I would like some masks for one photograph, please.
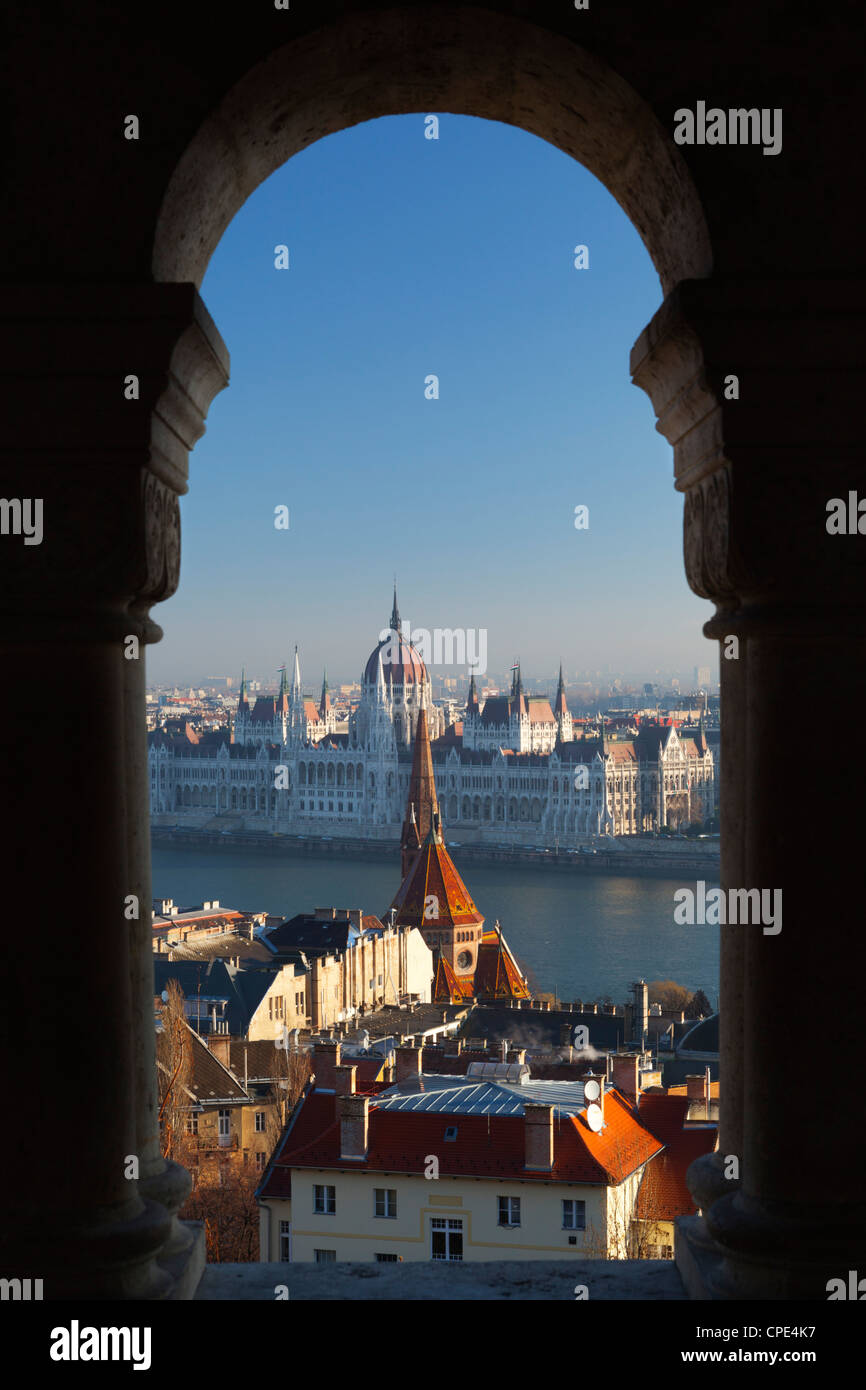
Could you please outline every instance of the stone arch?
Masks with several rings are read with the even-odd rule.
[[[155,281],[201,283],[212,254],[231,219],[258,186],[291,157],[319,139],[360,122],[411,111],[448,111],[513,124],[557,146],[594,173],[624,210],[646,245],[666,295],[681,280],[706,278],[713,270],[710,238],[702,206],[688,168],[673,139],[638,92],[602,60],[566,37],[514,16],[479,9],[430,7],[350,14],[285,44],[242,74],[198,128],[169,177],[154,230],[152,269]]]

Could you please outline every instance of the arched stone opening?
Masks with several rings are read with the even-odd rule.
[[[338,25],[313,32],[280,47],[240,77],[190,141],[168,183],[154,234],[153,274],[156,281],[201,283],[210,258],[230,220],[256,188],[291,156],[321,138],[362,121],[413,111],[466,114],[516,125],[556,145],[595,174],[622,207],[645,242],[666,294],[682,280],[706,278],[713,270],[710,238],[698,195],[678,148],[642,97],[608,65],[576,43],[524,19],[466,6],[348,14]]]
[[[709,248],[685,166],[653,116],[565,34],[543,31],[491,6],[356,12],[350,0],[338,21],[295,41],[290,72],[283,40],[295,16],[279,15],[279,47],[260,67],[277,71],[295,105],[266,111],[237,109],[263,77],[239,74],[271,49],[264,29],[236,55],[216,30],[179,42],[166,22],[159,51],[178,87],[175,131],[135,150],[141,176],[132,190],[123,160],[88,163],[87,141],[78,142],[75,179],[84,168],[98,213],[81,197],[64,232],[64,263],[50,285],[12,286],[4,305],[16,328],[18,380],[34,379],[35,398],[22,388],[5,424],[11,457],[18,449],[67,524],[18,571],[11,551],[7,592],[21,597],[7,630],[13,664],[40,641],[72,643],[83,694],[71,691],[55,728],[71,792],[92,780],[100,793],[86,822],[66,824],[54,844],[69,895],[89,902],[93,936],[117,1000],[132,978],[134,1009],[110,1014],[71,1063],[56,1057],[58,1128],[82,1130],[75,1067],[90,1078],[83,1161],[41,1189],[38,1220],[16,1217],[13,1246],[23,1268],[45,1267],[30,1231],[51,1229],[54,1281],[73,1269],[94,1296],[165,1296],[167,1276],[155,1277],[153,1253],[183,1239],[163,1218],[184,1196],[156,1149],[148,931],[116,923],[116,903],[131,890],[149,902],[143,662],[117,666],[116,647],[130,630],[149,642],[160,635],[147,610],[176,589],[179,557],[178,494],[186,490],[187,454],[201,434],[210,400],[227,379],[228,356],[193,287],[236,207],[283,157],[274,142],[302,148],[329,131],[397,109],[455,110],[515,122],[575,155],[607,184],[645,240],[668,298],[632,350],[632,369],[674,450],[677,485],[686,496],[684,535],[688,582],[719,609],[705,634],[740,641],[739,658],[721,663],[726,761],[722,768],[723,883],[781,885],[791,896],[780,938],[728,926],[722,935],[722,1152],[743,1155],[743,1193],[707,1166],[699,1202],[727,1259],[719,1287],[740,1296],[813,1296],[823,1274],[854,1266],[864,1223],[860,1188],[844,1129],[800,1125],[799,1103],[778,1075],[777,1039],[785,1035],[817,915],[838,924],[835,950],[809,954],[812,993],[832,997],[840,955],[858,948],[848,929],[860,833],[843,770],[829,769],[824,793],[840,814],[833,845],[810,864],[792,835],[778,835],[778,811],[802,792],[780,715],[795,688],[802,708],[820,708],[829,668],[856,707],[865,692],[856,662],[864,629],[862,572],[842,539],[828,552],[822,526],[826,496],[857,486],[856,412],[844,381],[854,365],[851,285],[802,276],[802,247],[777,257],[787,201],[833,207],[835,178],[822,167],[820,186],[802,158],[793,174],[760,157],[703,163],[701,190],[725,283],[711,281]],[[49,206],[12,195],[9,226],[35,281],[53,261],[44,248],[58,223]],[[593,38],[631,64],[662,115],[680,85],[663,48]],[[60,1255],[70,1210],[98,1244],[134,1249],[120,1275]],[[846,1115],[847,1097],[816,1052],[800,1058],[798,1095],[819,1093]],[[123,19],[94,47],[93,68],[63,60],[93,93],[124,44]],[[814,143],[829,167],[843,165],[846,122],[814,111]],[[41,863],[25,841],[13,861],[13,898],[27,911]],[[141,363],[141,409],[115,412],[117,362]],[[123,712],[94,749],[76,737],[94,704]],[[29,999],[42,963],[22,944],[9,997]],[[18,818],[36,845],[54,831],[34,790]],[[855,273],[844,240],[827,235],[817,264]],[[738,20],[748,14],[735,6],[730,42],[708,44],[715,67],[738,62]],[[725,404],[723,384],[733,361],[749,387],[748,406]],[[142,1155],[142,1181],[128,1184],[112,1157],[132,1146]],[[76,977],[74,948],[57,940],[57,977]],[[40,1053],[26,1016],[18,1019],[19,1045]],[[690,91],[714,75],[696,52]],[[856,1049],[854,1028],[841,1019],[836,1047]],[[172,145],[199,127],[172,174]],[[123,224],[112,239],[104,235],[107,204]],[[10,173],[18,181],[30,164],[23,154]],[[41,353],[48,326],[53,342],[51,363]],[[745,219],[725,218],[734,196]],[[33,1187],[23,1166],[15,1190]],[[88,453],[87,489],[78,465]],[[200,70],[188,54],[203,48]]]

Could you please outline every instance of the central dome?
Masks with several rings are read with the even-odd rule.
[[[392,630],[385,639],[378,644],[371,654],[365,667],[364,680],[366,684],[375,686],[378,678],[378,663],[380,650],[382,654],[382,664],[385,682],[396,685],[419,684],[428,682],[428,674],[425,664],[416,650],[410,643],[404,640],[398,630]]]
[[[364,671],[364,683],[369,686],[375,686],[378,679],[378,664],[380,651],[385,682],[401,686],[427,684],[429,679],[425,663],[411,643],[403,638],[395,585],[393,606],[389,630],[370,655]]]

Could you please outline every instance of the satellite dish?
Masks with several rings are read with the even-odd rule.
[[[598,1105],[592,1104],[587,1108],[586,1115],[586,1121],[590,1128],[594,1132],[599,1132],[603,1125],[603,1117],[601,1109]]]
[[[600,1090],[599,1083],[595,1080],[588,1080],[584,1086],[584,1097],[587,1101],[592,1102],[596,1101],[600,1095]]]

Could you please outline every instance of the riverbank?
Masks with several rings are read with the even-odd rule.
[[[651,840],[632,845],[617,841],[584,851],[448,843],[460,864],[501,864],[527,866],[574,874],[607,874],[717,880],[719,873],[718,841],[713,851],[687,841]],[[215,831],[189,827],[151,826],[151,840],[154,845],[186,846],[201,849],[217,849],[222,853],[256,853],[279,857],[308,857],[392,863],[400,857],[398,844],[380,840],[298,836],[241,830]]]

